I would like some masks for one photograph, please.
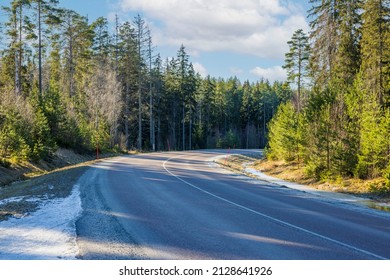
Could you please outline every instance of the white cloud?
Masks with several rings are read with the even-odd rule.
[[[138,11],[144,13],[145,17],[156,22],[153,31],[154,41],[159,45],[179,46],[183,43],[188,48],[194,51],[230,51],[263,57],[281,59],[287,50],[287,42],[294,31],[300,28],[309,30],[305,19],[304,11],[298,9],[292,1],[272,0],[178,0],[120,0],[120,4],[123,11]]]
[[[194,64],[193,62],[193,67],[195,71],[195,72],[199,73],[204,79],[208,74],[208,72],[206,68],[201,64],[197,62],[195,62]]]
[[[251,73],[260,78],[268,79],[271,82],[278,81],[282,81],[286,80],[287,76],[286,71],[280,66],[275,66],[273,67],[266,68],[256,67],[250,71],[252,72]]]

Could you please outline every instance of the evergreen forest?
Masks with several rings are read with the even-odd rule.
[[[383,191],[390,191],[390,46],[390,0],[346,0],[342,1],[326,0],[310,0],[312,7],[309,13],[311,31],[307,35],[301,30],[297,30],[288,42],[290,51],[285,55],[285,68],[288,73],[288,82],[294,89],[293,98],[282,104],[269,125],[269,133],[268,158],[297,162],[303,165],[308,175],[321,179],[355,177],[362,179],[384,178],[386,182]]]
[[[157,53],[152,38],[152,32],[142,17],[138,15],[130,21],[122,22],[117,18],[114,26],[110,26],[107,19],[102,17],[93,22],[74,11],[61,8],[57,0],[13,0],[10,7],[1,7],[8,20],[1,25],[2,41],[0,63],[0,158],[22,160],[40,160],[48,156],[59,147],[69,148],[81,153],[92,153],[97,150],[142,151],[183,150],[212,148],[258,148],[266,146],[267,124],[276,112],[278,105],[288,100],[293,93],[286,83],[276,82],[271,85],[266,79],[255,83],[243,82],[234,77],[226,80],[221,78],[203,77],[196,73],[184,46],[178,46],[177,54],[172,54],[172,58],[164,59]]]
[[[286,38],[289,50],[285,55],[284,67],[288,75],[288,80],[271,83],[265,79],[255,82],[241,81],[235,77],[228,78],[203,77],[196,73],[184,45],[178,46],[177,52],[167,59],[162,58],[153,42],[153,33],[140,14],[123,23],[117,18],[114,26],[102,17],[92,21],[76,12],[60,7],[58,0],[13,0],[9,6],[2,7],[4,21],[0,22],[0,163],[5,166],[10,162],[27,160],[36,161],[47,158],[59,147],[72,149],[80,153],[93,153],[97,151],[157,151],[217,148],[265,148],[268,158],[301,163],[309,175],[319,179],[335,177],[385,178],[390,189],[390,24],[390,0],[310,0],[312,7],[309,12],[310,31],[297,30],[290,38]]]

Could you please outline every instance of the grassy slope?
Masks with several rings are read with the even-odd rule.
[[[8,169],[0,165],[0,187],[7,185],[16,181],[20,181],[27,180],[40,175],[46,174],[51,171],[68,166],[78,164],[83,162],[90,161],[95,159],[95,155],[81,155],[76,153],[71,150],[63,149],[59,148],[49,159],[45,161],[33,162],[21,162],[12,164]],[[103,157],[111,156],[115,154],[104,154]]]
[[[385,182],[383,178],[379,178],[367,180],[363,180],[355,178],[344,178],[340,177],[333,180],[315,180],[314,178],[310,177],[305,174],[303,166],[293,162],[275,161],[271,161],[263,159],[255,162],[254,167],[259,170],[268,175],[289,181],[291,181],[310,186],[317,189],[352,194],[359,196],[367,197],[386,202],[390,202],[390,194],[386,192],[384,186]]]
[[[232,155],[226,159],[221,157],[217,162],[223,166],[240,172],[244,172],[244,166],[249,166],[258,170],[270,176],[293,182],[310,186],[317,189],[352,194],[359,196],[366,197],[382,202],[390,202],[390,194],[382,191],[384,183],[384,179],[381,178],[369,180],[362,180],[354,178],[338,178],[334,180],[321,181],[308,176],[305,174],[303,166],[293,162],[287,163],[283,161],[272,161],[264,159],[260,159],[255,155],[249,155],[245,156],[239,155]]]

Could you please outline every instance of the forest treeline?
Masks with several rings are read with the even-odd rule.
[[[182,150],[202,148],[257,148],[266,146],[267,124],[275,113],[278,105],[290,99],[292,92],[287,83],[276,82],[271,85],[266,79],[256,83],[242,82],[235,78],[225,79],[201,76],[195,72],[184,45],[169,59],[162,59],[152,42],[152,34],[144,19],[138,15],[129,21],[119,22],[118,17],[113,27],[103,16],[92,22],[85,17],[72,10],[61,8],[57,0],[12,0],[10,6],[2,7],[5,21],[1,22],[0,91],[0,156],[4,165],[7,159],[26,160],[37,160],[47,157],[59,147],[70,148],[82,153],[108,149],[125,150]]]
[[[276,115],[270,124],[269,144],[267,155],[271,158],[297,162],[303,165],[307,173],[320,179],[355,176],[364,179],[384,177],[387,185],[382,187],[384,191],[390,191],[390,43],[390,0],[310,0],[312,7],[309,12],[311,30],[309,35],[298,29],[288,43],[290,50],[286,55],[285,64],[290,84],[294,85],[294,94],[292,99],[280,106]]]
[[[128,21],[110,24],[103,16],[92,22],[77,12],[59,7],[58,0],[12,0],[10,6],[2,7],[0,58],[0,161],[3,165],[9,160],[38,160],[47,157],[59,147],[71,148],[82,153],[108,149],[125,150],[183,150],[203,148],[265,148],[268,158],[298,162],[309,175],[321,179],[341,177],[377,178],[384,177],[390,188],[390,53],[389,0],[310,0],[312,7],[309,12],[310,31],[297,30],[287,43],[289,47],[284,66],[288,74],[288,81],[270,84],[266,79],[253,83],[235,78],[226,79],[200,76],[195,70],[183,44],[170,59],[162,59],[152,41],[152,33],[144,19],[138,15]]]

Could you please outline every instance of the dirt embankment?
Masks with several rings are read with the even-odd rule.
[[[81,155],[76,153],[71,150],[65,149],[60,148],[52,155],[45,161],[42,160],[38,162],[34,163],[30,162],[25,162],[14,164],[7,168],[0,165],[0,187],[10,184],[17,181],[22,181],[30,179],[40,175],[47,174],[47,173],[57,169],[89,161],[96,159],[94,155]],[[103,157],[111,156],[113,154],[103,154]]]
[[[70,150],[60,149],[47,161],[42,161],[36,164],[28,163],[13,165],[9,168],[0,167],[0,221],[5,220],[11,217],[20,217],[36,210],[43,203],[47,200],[55,198],[61,198],[69,196],[78,179],[95,160],[94,156],[90,155],[79,155]],[[115,156],[117,154],[103,154],[101,157]]]
[[[317,180],[307,175],[304,170],[304,165],[294,162],[259,160],[254,163],[253,167],[258,170],[268,175],[289,181],[310,186],[316,189],[321,190],[344,193],[371,199],[379,202],[388,203],[390,202],[390,194],[385,185],[385,181],[383,178],[367,179],[366,180],[354,178],[337,177],[333,179],[321,180]]]

